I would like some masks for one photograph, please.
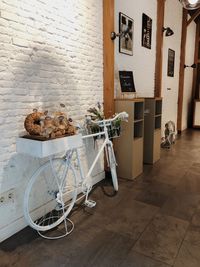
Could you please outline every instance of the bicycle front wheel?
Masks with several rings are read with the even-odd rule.
[[[108,157],[109,163],[112,179],[113,186],[115,191],[118,191],[118,182],[116,170],[116,163],[115,161],[113,148],[109,145],[108,146]]]
[[[47,231],[59,225],[67,216],[71,210],[76,200],[77,194],[76,176],[74,168],[66,162],[66,159],[61,158],[57,158],[50,161],[41,166],[35,173],[31,178],[26,189],[24,199],[24,215],[29,225],[33,228],[38,231]]]

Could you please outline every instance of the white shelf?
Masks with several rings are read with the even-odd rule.
[[[139,120],[141,121],[137,121],[134,125],[134,138],[139,138],[143,137],[143,120]]]
[[[20,153],[27,154],[34,157],[42,158],[52,156],[52,155],[66,151],[70,149],[78,148],[82,146],[82,136],[80,135],[74,135],[72,136],[64,137],[51,140],[43,141],[35,140],[22,137],[17,138],[16,149],[18,153]]]
[[[135,102],[134,107],[134,121],[143,120],[144,116],[144,102]]]
[[[162,100],[155,100],[155,115],[159,115],[162,114]]]

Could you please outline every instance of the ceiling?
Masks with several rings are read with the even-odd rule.
[[[188,13],[191,15],[189,16],[193,16],[197,11],[198,13],[198,10],[200,10],[200,8],[198,9],[192,10],[188,10]],[[194,20],[197,24],[200,20],[200,13],[199,16]],[[180,0],[178,1],[181,2]]]

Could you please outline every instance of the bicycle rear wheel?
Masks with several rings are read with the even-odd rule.
[[[108,159],[111,172],[112,179],[113,185],[115,191],[118,191],[118,182],[116,170],[116,161],[115,161],[113,148],[109,145],[107,146],[108,150]]]
[[[24,199],[24,215],[29,225],[33,228],[38,231],[47,231],[59,225],[67,216],[71,210],[76,200],[77,194],[76,176],[74,168],[70,165],[66,164],[66,159],[61,158],[57,158],[52,160],[52,165],[49,161],[40,167],[34,174],[31,178],[26,189]]]

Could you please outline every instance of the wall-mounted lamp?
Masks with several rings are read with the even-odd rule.
[[[123,31],[119,33],[111,32],[111,40],[115,40],[117,36],[118,37],[125,37],[125,39],[129,39],[129,35],[133,34],[131,32],[131,27],[127,27],[126,30]]]
[[[122,33],[119,33],[111,32],[111,40],[115,40],[116,38],[117,37],[121,37],[122,35]]]
[[[192,66],[186,65],[184,63],[184,68],[190,67],[194,69],[198,66],[194,63],[195,64],[190,65]]]
[[[172,36],[174,34],[173,30],[170,27],[165,28],[164,26],[162,31],[163,31],[163,34],[165,32],[165,36],[169,37],[168,36]],[[165,31],[166,31],[166,32]]]
[[[179,0],[185,9],[191,10],[195,9],[200,8],[200,0]]]

